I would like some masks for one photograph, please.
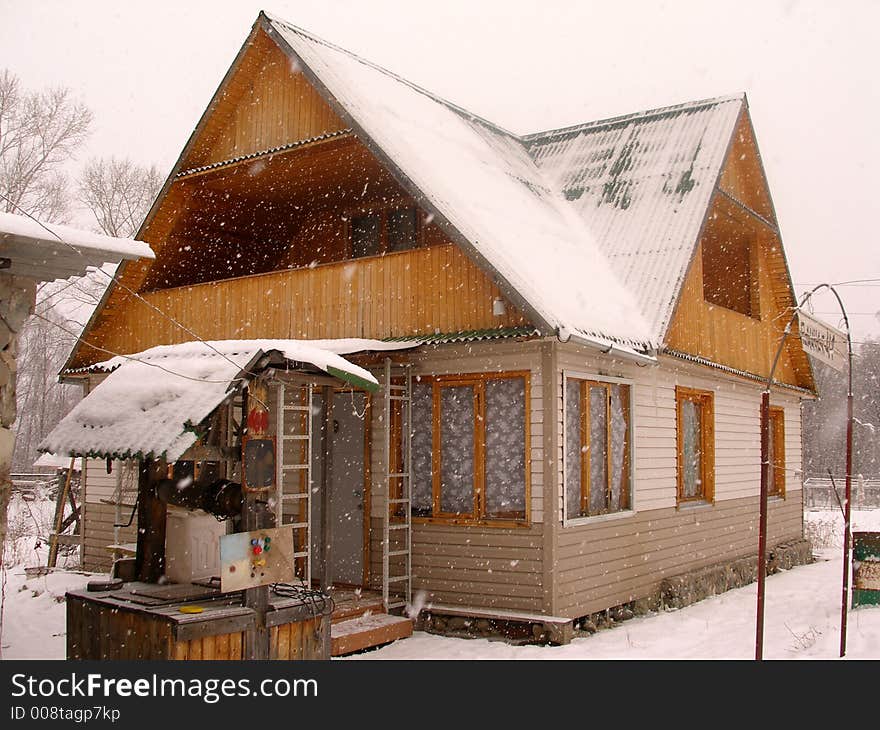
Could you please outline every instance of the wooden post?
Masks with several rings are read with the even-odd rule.
[[[155,494],[155,483],[159,474],[163,474],[164,462],[147,459],[142,459],[139,466],[138,497],[138,525],[135,575],[139,581],[154,583],[158,581],[164,573],[165,565],[165,546],[167,507]]]
[[[71,459],[69,467],[64,471],[63,478],[60,483],[56,499],[56,508],[52,534],[50,536],[50,545],[47,564],[48,567],[55,567],[57,562],[58,547],[59,545],[58,537],[62,529],[64,507],[66,498],[69,493],[75,459]],[[74,504],[74,510],[73,514],[76,515],[76,508]]]
[[[264,660],[269,659],[269,632],[266,626],[266,616],[268,609],[268,597],[269,587],[265,585],[244,590],[244,606],[252,609],[255,613],[255,626],[245,632],[244,659]],[[249,436],[253,437],[265,434],[263,424],[268,423],[268,419],[254,418],[250,410],[263,411],[268,401],[268,387],[264,379],[256,378],[249,384],[243,409],[243,418]],[[243,495],[241,527],[243,531],[248,532],[268,527],[268,518],[264,492],[246,490]],[[242,470],[246,467],[243,455]],[[243,484],[248,483],[245,477]]]

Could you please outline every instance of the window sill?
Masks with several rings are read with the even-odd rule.
[[[622,510],[618,512],[587,516],[581,516],[567,519],[563,519],[563,528],[589,525],[632,517],[636,514],[635,510],[630,509],[628,510]]]
[[[452,518],[418,517],[413,517],[411,521],[415,525],[437,525],[463,527],[487,527],[496,528],[519,529],[527,528],[531,527],[531,523],[526,520],[474,519]]]
[[[690,500],[692,501],[678,502],[676,506],[676,510],[698,510],[711,508],[715,506],[714,502],[703,500]]]

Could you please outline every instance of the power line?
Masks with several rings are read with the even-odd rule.
[[[142,297],[123,283],[113,275],[107,273],[100,267],[95,268],[137,299],[165,318],[230,363],[241,369],[239,365],[210,344],[197,334],[174,318]],[[0,193],[3,198],[56,238],[64,245],[70,248],[83,258],[87,258],[84,253],[73,245],[63,240],[59,235],[6,196]],[[244,371],[250,375],[256,377],[255,373]]]

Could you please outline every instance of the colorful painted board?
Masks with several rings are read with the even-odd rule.
[[[236,591],[279,582],[289,582],[294,581],[293,532],[291,527],[283,527],[226,535],[220,537],[221,581],[221,592]]]

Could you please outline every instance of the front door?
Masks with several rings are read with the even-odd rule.
[[[332,434],[333,444],[333,459],[330,484],[331,536],[331,571],[334,584],[362,585],[364,568],[364,499],[366,456],[365,442],[367,398],[363,392],[339,392],[334,395]],[[321,523],[321,509],[320,488],[322,478],[321,441],[324,411],[321,397],[316,393],[313,428],[314,439],[313,454],[312,532],[313,578],[320,578],[323,571],[317,541]]]

